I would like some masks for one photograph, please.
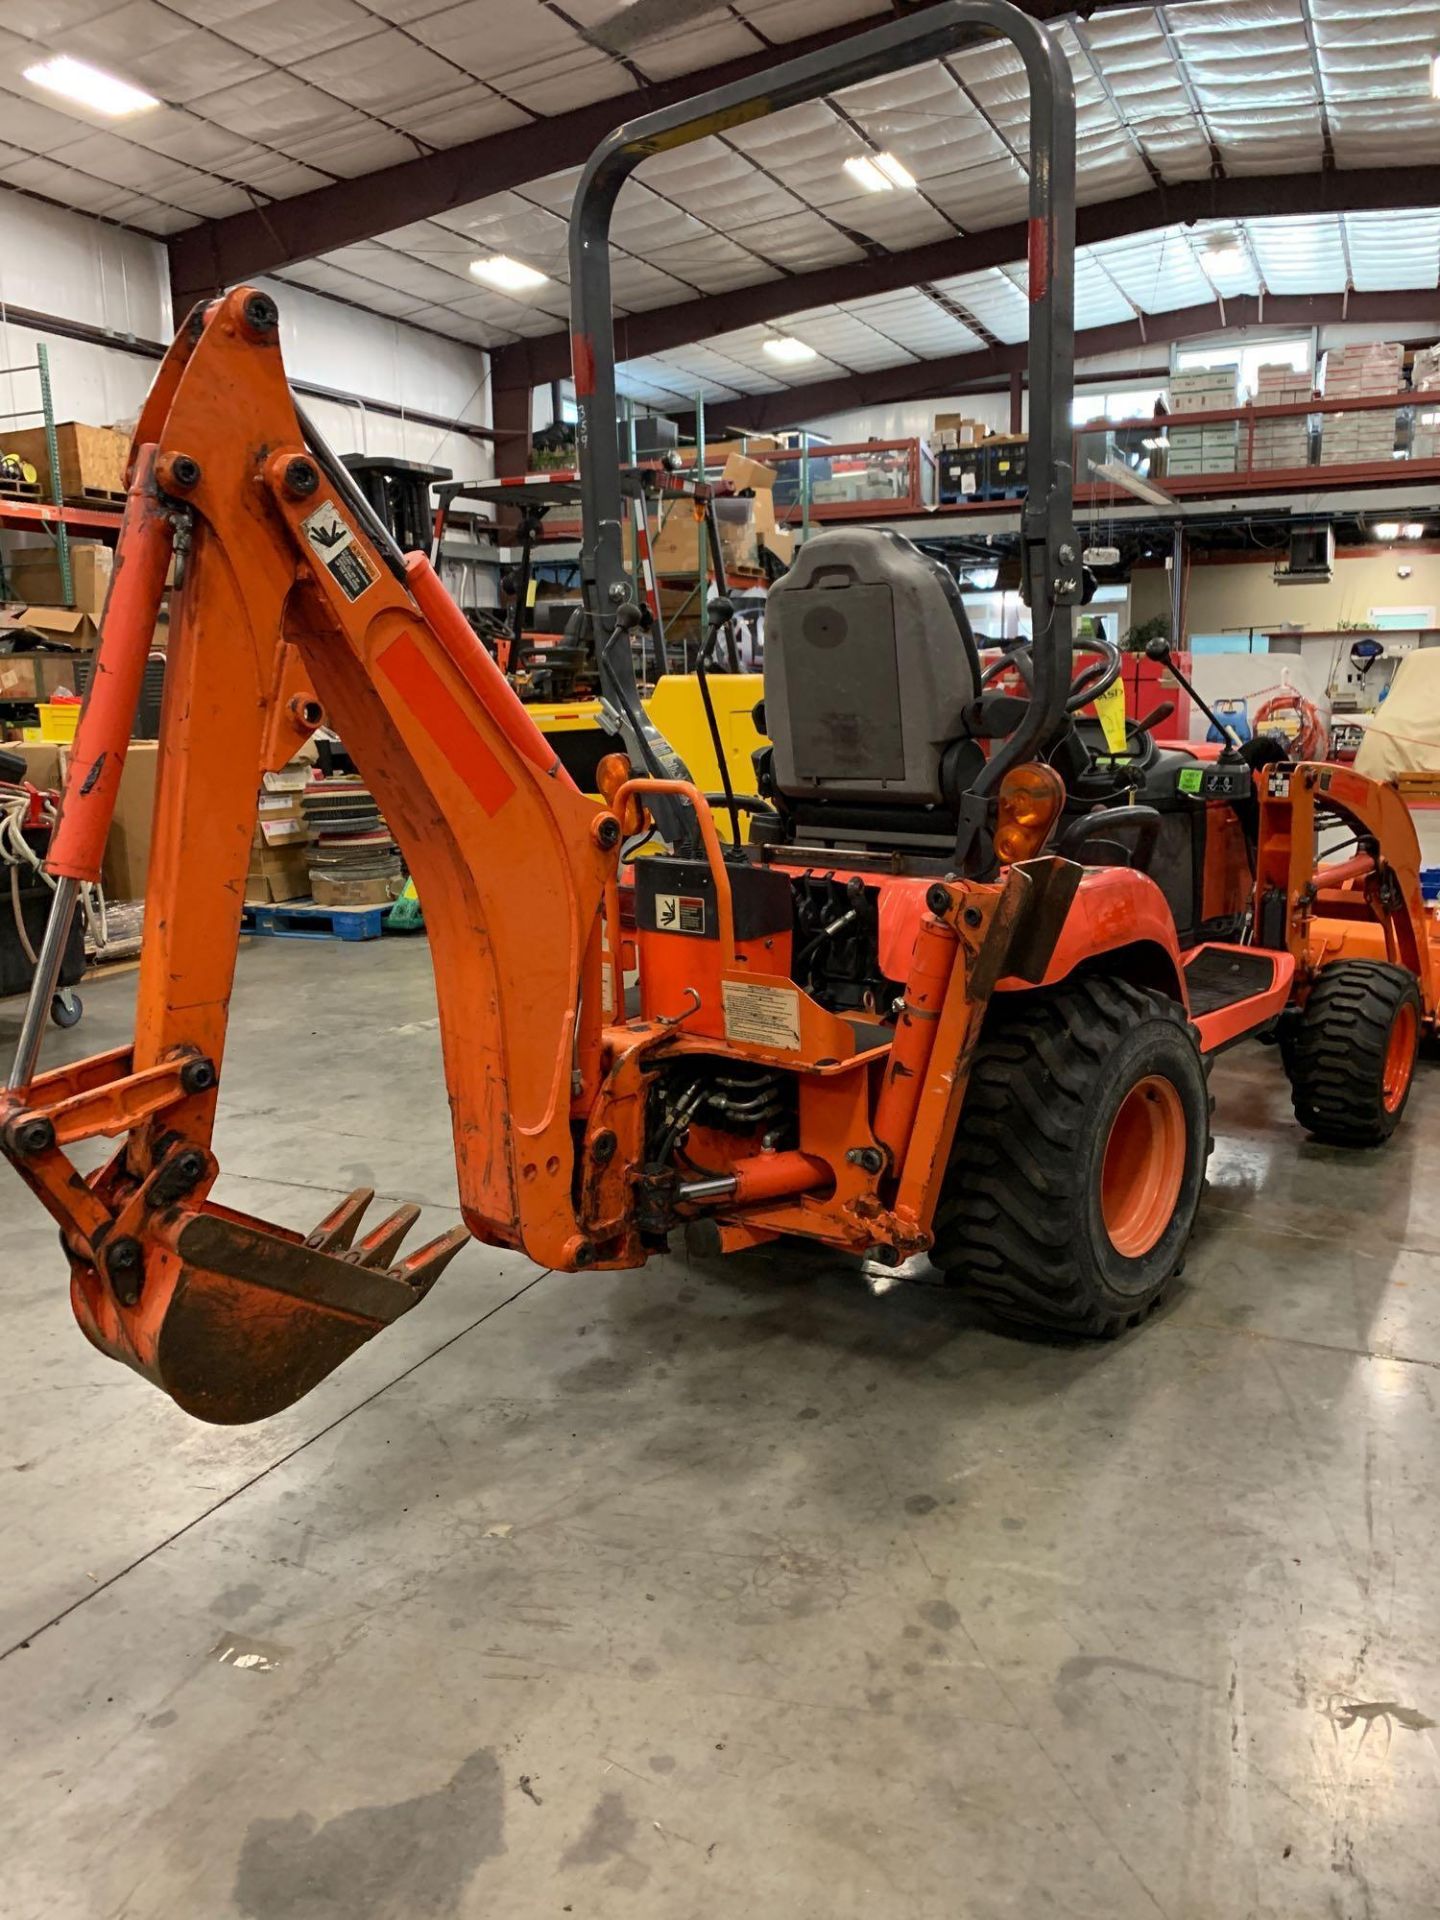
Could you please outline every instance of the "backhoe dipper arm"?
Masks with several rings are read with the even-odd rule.
[[[618,822],[576,788],[422,555],[382,550],[302,429],[285,379],[274,302],[244,287],[193,314],[165,360],[137,427],[128,499],[92,691],[80,724],[50,863],[66,928],[76,884],[96,878],[173,541],[183,563],[172,618],[134,1047],[37,1076],[30,1029],[0,1107],[0,1145],[63,1228],[77,1318],[96,1345],[145,1372],[191,1411],[218,1422],[257,1418],[290,1402],[418,1298],[468,1236],[462,1228],[392,1266],[415,1209],[404,1209],[348,1252],[367,1195],[355,1196],[307,1239],[206,1203],[218,1169],[209,1148],[261,774],[288,761],[323,717],[346,739],[405,855],[426,905],[464,1222],[473,1235],[563,1268],[625,1258],[624,1248],[587,1248],[575,1213],[573,1114],[591,1107],[600,1074],[602,894],[615,875]],[[86,1180],[65,1155],[67,1143],[99,1134],[120,1140],[106,1167]]]

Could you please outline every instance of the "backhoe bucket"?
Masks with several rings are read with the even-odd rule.
[[[404,1206],[347,1252],[372,1193],[363,1189],[352,1195],[306,1239],[224,1208],[176,1209],[152,1220],[141,1243],[139,1293],[128,1303],[125,1271],[102,1278],[93,1265],[72,1258],[71,1302],[81,1327],[100,1350],[134,1367],[196,1418],[229,1426],[263,1419],[294,1403],[372,1337],[420,1301],[470,1236],[463,1226],[451,1230],[397,1265],[389,1265],[419,1209]]]

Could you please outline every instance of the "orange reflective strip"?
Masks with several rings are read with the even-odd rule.
[[[377,662],[488,816],[496,815],[516,792],[515,783],[477,728],[466,718],[455,696],[409,635],[403,636],[380,654]]]

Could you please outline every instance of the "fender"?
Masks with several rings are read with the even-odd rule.
[[[1042,979],[1037,982],[1006,975],[997,982],[996,992],[1030,991],[1059,983],[1083,964],[1092,965],[1103,954],[1124,955],[1124,964],[1116,968],[1141,985],[1163,991],[1189,1011],[1183,966],[1173,918],[1161,888],[1148,876],[1126,867],[1088,869],[1077,891]]]

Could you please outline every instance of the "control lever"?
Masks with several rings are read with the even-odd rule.
[[[1198,693],[1193,684],[1176,664],[1169,641],[1158,635],[1146,643],[1146,656],[1165,664],[1181,687],[1192,699],[1219,732],[1223,742],[1222,759],[1235,757],[1242,743],[1236,731],[1220,718]]]
[[[1171,701],[1164,701],[1139,720],[1131,723],[1135,731],[1142,734],[1150,734],[1159,724],[1173,715],[1175,711],[1175,703]]]

